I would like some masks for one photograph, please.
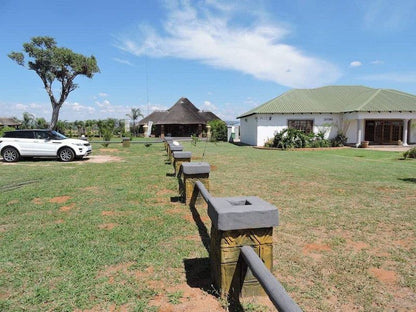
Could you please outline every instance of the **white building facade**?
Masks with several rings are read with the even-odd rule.
[[[324,131],[326,139],[332,139],[339,133],[343,133],[347,138],[347,144],[359,146],[362,141],[369,141],[375,144],[395,144],[400,140],[404,146],[411,144],[416,144],[416,113],[407,113],[375,114],[367,113],[343,114],[328,113],[324,114],[255,114],[241,118],[240,133],[240,141],[246,144],[256,146],[263,146],[269,140],[274,138],[275,134],[289,127],[290,121],[312,121],[312,131],[316,134]],[[376,124],[373,131],[377,132],[376,137],[366,134],[371,128],[370,123],[378,123],[379,130]],[[384,137],[377,137],[377,134]]]
[[[375,89],[359,86],[331,86],[315,89],[306,89],[292,90],[238,117],[240,121],[240,142],[255,146],[263,146],[268,141],[274,138],[275,134],[287,128],[293,128],[317,134],[321,132],[325,134],[325,138],[330,139],[341,133],[347,137],[347,144],[359,146],[362,141],[367,141],[371,144],[401,144],[405,146],[409,144],[416,144],[416,96],[395,90]]]

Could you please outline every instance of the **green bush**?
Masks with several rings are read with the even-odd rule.
[[[280,132],[276,134],[273,143],[273,147],[284,149],[299,148],[306,147],[307,142],[309,141],[308,135],[305,134],[301,131],[295,129],[287,128],[289,129],[285,129]]]
[[[317,135],[313,133],[307,134],[299,130],[289,128],[283,130],[276,134],[274,138],[270,140],[268,140],[265,144],[266,147],[274,147],[284,149],[301,148],[308,147],[312,148],[329,147],[332,145],[331,141],[325,139],[325,133],[320,131]]]
[[[347,143],[348,138],[343,134],[342,133],[338,133],[336,137],[330,140],[331,142],[331,146],[334,147],[341,147],[346,145]]]
[[[0,130],[0,137],[2,137],[4,133],[8,131],[12,131],[16,130],[15,128],[7,126],[3,127],[1,127]]]
[[[108,118],[107,120],[100,120],[98,123],[99,130],[103,137],[104,141],[110,141],[113,135],[114,129],[115,131],[115,126],[116,124],[115,119]],[[106,147],[110,144],[107,143],[103,143],[103,146]]]
[[[405,152],[403,154],[404,159],[411,158],[416,158],[416,147],[414,147]]]
[[[211,126],[211,141],[227,141],[227,126],[225,122],[221,120],[213,120],[208,123],[209,126]]]

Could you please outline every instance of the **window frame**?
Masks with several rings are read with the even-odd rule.
[[[287,122],[288,129],[295,129],[303,132],[306,134],[308,134],[313,133],[314,121],[314,119],[288,119]]]

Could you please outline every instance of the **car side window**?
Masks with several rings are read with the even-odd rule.
[[[33,131],[23,131],[21,132],[17,135],[16,136],[17,138],[32,139],[34,138]]]
[[[35,134],[35,138],[38,139],[48,139],[49,137],[48,133],[46,132],[40,131],[36,131]]]

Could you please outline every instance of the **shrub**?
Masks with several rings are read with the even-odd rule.
[[[310,141],[310,137],[301,131],[294,129],[289,128],[283,130],[275,135],[273,142],[273,147],[281,148],[282,149],[299,148],[306,147],[307,143]]]
[[[331,146],[334,147],[341,147],[346,145],[347,143],[348,138],[343,134],[342,133],[338,133],[336,137],[332,139],[331,140]]]
[[[211,141],[227,141],[227,126],[225,122],[221,120],[214,120],[207,123],[211,126],[211,130],[212,134],[211,137]]]
[[[1,127],[0,130],[0,137],[2,137],[4,133],[8,131],[12,131],[16,130],[15,128],[7,126],[3,126],[5,127]]]
[[[275,147],[283,149],[301,148],[308,147],[314,148],[325,147],[329,147],[332,145],[331,141],[325,139],[325,132],[320,132],[315,135],[314,133],[306,134],[299,130],[289,128],[283,130],[275,135],[273,139],[268,140],[265,144],[266,147]]]
[[[113,135],[113,134],[115,127],[115,120],[110,118],[106,120],[100,120],[98,123],[98,125],[100,132],[102,135],[104,139],[104,141],[110,141]],[[103,143],[104,148],[105,147],[108,147],[109,144],[107,143]]]
[[[416,158],[416,147],[414,147],[405,152],[403,154],[404,159],[411,158]]]

